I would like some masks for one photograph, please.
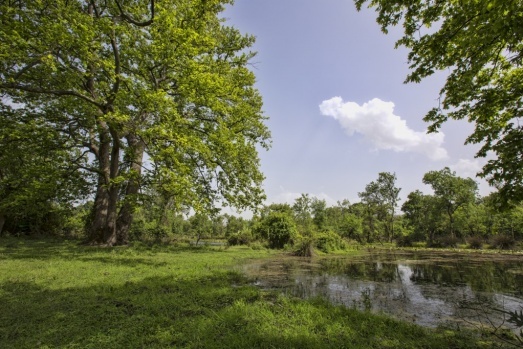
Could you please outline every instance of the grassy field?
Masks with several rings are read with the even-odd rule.
[[[253,250],[246,248],[229,248],[151,246],[140,245],[118,248],[99,248],[79,246],[74,242],[10,239],[0,239],[0,348],[260,348],[489,348],[488,342],[473,334],[440,329],[435,331],[395,321],[389,318],[334,306],[320,300],[303,301],[256,289],[233,267],[248,258],[261,258],[270,254],[265,250]]]

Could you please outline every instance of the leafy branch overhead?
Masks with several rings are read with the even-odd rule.
[[[442,0],[354,0],[359,10],[366,4],[378,12],[377,21],[385,33],[393,26],[402,25],[404,35],[397,41],[396,46],[404,46],[410,50],[408,57],[411,71],[405,82],[418,82],[438,71],[448,71],[448,77],[440,92],[440,103],[426,114],[424,120],[430,123],[429,132],[436,132],[449,119],[459,120],[464,119],[475,124],[474,132],[467,138],[467,143],[477,143],[483,145],[476,156],[489,158],[480,175],[486,178],[490,184],[498,188],[505,202],[523,200],[523,170],[520,165],[523,154],[523,126],[519,121],[523,111],[523,8],[523,3],[518,0],[466,0],[462,1]]]

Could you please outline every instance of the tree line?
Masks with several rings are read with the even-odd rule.
[[[292,203],[275,203],[263,206],[250,218],[221,213],[218,209],[208,213],[199,213],[188,210],[182,211],[173,203],[174,199],[157,190],[139,198],[129,236],[130,240],[157,242],[189,241],[196,242],[207,239],[226,239],[229,245],[251,244],[273,248],[315,246],[325,251],[344,248],[350,244],[393,243],[402,246],[455,247],[459,244],[466,244],[472,248],[481,248],[486,244],[498,248],[514,248],[519,241],[523,240],[523,204],[501,205],[498,191],[481,198],[478,194],[477,184],[472,178],[462,178],[445,166],[443,170],[426,172],[422,181],[433,189],[431,194],[416,190],[408,194],[401,206],[399,196],[401,189],[397,187],[395,173],[382,172],[358,194],[360,201],[352,203],[347,200],[338,201],[335,205],[328,205],[325,200],[304,193]],[[7,222],[4,230],[14,234],[54,234],[86,238],[89,233],[87,227],[92,215],[93,200],[71,208],[56,202],[47,208],[41,207],[40,214],[35,215],[32,207]]]

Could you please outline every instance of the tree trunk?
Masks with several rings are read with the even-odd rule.
[[[108,194],[109,198],[108,205],[108,212],[104,239],[104,243],[109,246],[112,246],[118,244],[117,233],[118,202],[118,197],[120,185],[112,181],[119,176],[120,156],[120,141],[117,132],[113,128],[109,127],[110,133],[112,140],[112,146],[109,164],[109,177]]]
[[[128,144],[132,151],[131,177],[128,182],[125,194],[125,199],[117,219],[117,242],[119,245],[128,243],[130,229],[133,219],[133,215],[135,210],[136,198],[140,188],[140,182],[145,144],[140,138],[133,134],[129,134],[127,137]]]
[[[91,243],[100,244],[104,242],[104,232],[107,220],[109,201],[108,193],[105,187],[105,181],[102,175],[99,175],[97,186],[97,190],[94,203],[92,220],[89,233],[89,242]]]
[[[112,148],[111,145],[111,136],[105,124],[102,124],[103,129],[100,133],[100,147],[98,155],[98,163],[99,171],[96,195],[93,210],[94,210],[93,219],[90,229],[89,242],[96,244],[103,244],[109,246],[115,245],[117,241],[116,236],[116,225],[118,194],[118,186],[110,181],[118,176],[119,157],[119,140],[113,136]]]
[[[4,214],[2,213],[0,213],[0,236],[2,236],[3,227],[5,223],[6,219]]]

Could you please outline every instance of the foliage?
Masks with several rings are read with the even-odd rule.
[[[312,199],[309,194],[302,193],[301,196],[296,199],[292,207],[296,223],[302,228],[307,227],[311,224],[312,216]]]
[[[247,226],[247,221],[241,217],[238,217],[230,215],[226,215],[224,216],[225,222],[225,236],[228,237],[228,236],[242,232]]]
[[[311,236],[300,236],[297,240],[297,241],[294,245],[294,253],[296,256],[305,257],[314,257],[316,254],[314,249],[315,243],[315,239]]]
[[[248,245],[255,239],[249,231],[242,231],[236,233],[230,234],[228,238],[227,239],[227,243],[229,246]]]
[[[15,109],[0,103],[0,236],[4,227],[12,234],[24,233],[51,234],[61,234],[67,232],[66,224],[73,214],[73,205],[78,201],[84,199],[87,193],[87,178],[81,174],[72,172],[75,163],[82,163],[78,153],[65,150],[61,146],[70,144],[66,137],[53,130],[43,114],[39,113],[33,113],[24,109]]]
[[[449,221],[448,232],[453,238],[455,235],[454,224],[455,216],[455,212],[460,208],[471,203],[475,202],[477,194],[477,183],[469,177],[465,179],[457,176],[455,172],[450,170],[447,166],[445,168],[439,171],[430,171],[425,174],[423,178],[423,183],[431,186],[434,191],[434,195],[438,202],[437,208],[443,213],[448,215]]]
[[[346,250],[347,246],[346,242],[337,234],[333,232],[328,231],[324,232],[317,233],[314,237],[315,242],[315,246],[321,251],[325,253],[334,252],[332,251]]]
[[[385,238],[389,241],[394,240],[394,222],[395,212],[399,198],[399,193],[401,189],[395,186],[396,175],[386,172],[380,172],[377,181],[373,181],[365,187],[365,191],[357,193],[365,207],[365,220],[367,231],[367,242],[371,242],[372,237],[379,228],[383,226]]]
[[[399,247],[410,247],[414,246],[414,242],[416,241],[413,235],[401,235],[403,236],[399,236],[396,240],[396,245]]]
[[[490,152],[497,156],[489,161],[480,174],[499,190],[504,203],[511,201],[519,202],[523,197],[523,168],[519,165],[523,150],[523,129],[518,120],[523,111],[521,101],[523,93],[523,66],[521,62],[523,55],[523,32],[519,29],[523,14],[523,3],[518,0],[451,1],[413,0],[354,0],[358,9],[367,3],[378,12],[378,22],[385,33],[392,27],[401,24],[404,33],[395,46],[404,46],[410,50],[408,57],[411,71],[406,82],[418,82],[438,71],[449,71],[445,84],[441,90],[439,105],[427,113],[425,120],[432,123],[428,130],[435,133],[447,119],[464,119],[475,124],[475,129],[466,142],[483,144],[476,156],[484,157]]]
[[[310,206],[313,217],[312,220],[316,228],[320,231],[326,230],[327,220],[326,213],[327,205],[326,201],[315,197],[313,197]]]
[[[292,243],[297,236],[297,230],[296,225],[291,215],[285,212],[278,211],[271,212],[260,220],[255,228],[255,234],[267,240],[270,248],[282,248],[287,244]]]

